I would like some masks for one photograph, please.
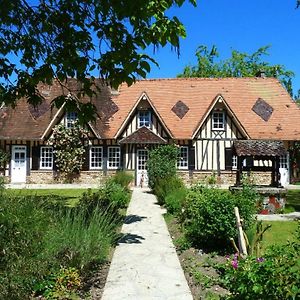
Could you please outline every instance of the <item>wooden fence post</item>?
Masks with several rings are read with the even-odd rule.
[[[243,231],[240,218],[238,207],[234,207],[234,211],[236,219],[236,224],[238,232],[238,243],[240,252],[243,257],[245,257],[248,255],[247,251],[246,242],[245,240]]]

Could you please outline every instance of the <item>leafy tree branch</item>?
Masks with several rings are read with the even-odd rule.
[[[282,65],[278,64],[272,65],[262,59],[268,55],[269,46],[265,46],[261,47],[252,54],[241,52],[236,50],[232,50],[231,55],[228,59],[222,60],[219,59],[219,53],[216,46],[212,46],[211,50],[207,46],[201,45],[196,51],[197,64],[186,66],[183,71],[178,77],[197,77],[212,78],[235,77],[255,77],[259,72],[263,72],[266,77],[274,77],[278,78],[292,96],[293,95],[292,86],[292,77],[294,77],[294,73],[288,70]]]
[[[150,46],[156,48],[169,44],[179,53],[180,38],[185,37],[185,28],[177,17],[168,16],[168,10],[174,6],[182,6],[186,1],[196,6],[196,0],[124,0],[120,1],[106,0],[39,0],[35,1],[17,0],[0,0],[0,79],[0,100],[8,104],[15,104],[17,100],[23,97],[27,97],[29,103],[36,105],[43,100],[37,89],[37,83],[42,82],[50,84],[54,78],[62,84],[70,78],[76,78],[81,84],[81,91],[76,95],[79,99],[82,94],[92,95],[94,75],[108,80],[114,88],[124,81],[129,85],[138,77],[144,78],[151,68],[151,63],[156,64],[155,60],[143,51]]]

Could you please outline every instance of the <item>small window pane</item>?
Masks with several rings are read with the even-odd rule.
[[[288,162],[287,155],[283,155],[285,156],[280,156],[280,166],[278,167],[282,168],[286,168],[287,170],[288,166]]]
[[[65,120],[65,124],[66,128],[73,128],[78,118],[78,116],[77,112],[67,112],[66,115]]]
[[[180,150],[179,155],[177,163],[177,167],[180,169],[187,169],[188,167],[188,147],[180,147],[179,152]]]
[[[237,170],[237,157],[238,156],[234,155],[232,157],[232,170]]]
[[[90,150],[90,169],[101,169],[103,165],[103,148],[101,147],[91,147]]]
[[[40,169],[52,169],[53,167],[53,148],[51,147],[41,147],[40,156]]]
[[[120,160],[121,156],[120,147],[109,147],[108,150],[108,168],[111,169],[118,169],[120,166]]]
[[[143,127],[144,126],[149,128],[151,124],[151,115],[150,111],[140,111],[139,114],[139,118],[138,123],[139,121],[139,127]]]
[[[212,129],[215,130],[224,130],[225,128],[225,117],[224,112],[213,112],[212,117]]]

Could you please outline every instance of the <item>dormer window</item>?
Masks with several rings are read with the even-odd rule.
[[[77,112],[67,112],[65,116],[65,124],[66,128],[73,128],[74,126],[74,125],[78,119],[78,115]]]
[[[212,114],[212,130],[225,130],[225,113],[222,111],[214,111]]]
[[[148,110],[144,111],[139,111],[138,118],[138,126],[139,128],[144,126],[150,128],[151,124],[151,112]]]

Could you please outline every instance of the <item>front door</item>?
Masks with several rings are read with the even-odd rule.
[[[146,164],[148,159],[148,150],[144,149],[138,149],[137,152],[137,158],[136,185],[142,187],[148,187],[148,183],[147,166]]]
[[[280,157],[280,164],[279,168],[280,176],[280,182],[281,186],[285,187],[286,186],[289,184],[289,154]]]
[[[11,169],[11,182],[14,183],[25,183],[26,181],[26,146],[13,145],[12,148]]]

